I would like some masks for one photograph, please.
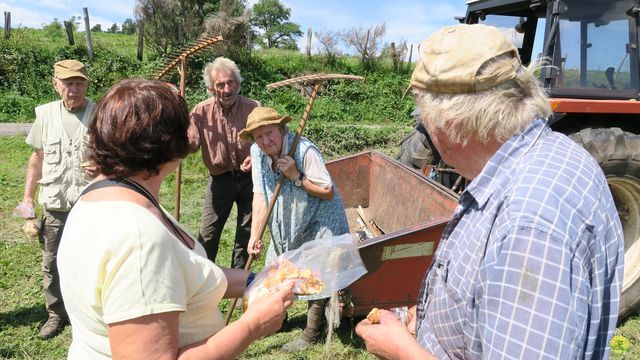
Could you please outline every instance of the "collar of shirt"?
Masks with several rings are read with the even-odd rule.
[[[503,176],[502,173],[509,174],[514,165],[517,163],[538,140],[541,136],[549,134],[551,131],[545,119],[536,119],[523,130],[517,133],[504,143],[499,149],[491,158],[480,173],[469,185],[461,196],[459,202],[462,210],[468,207],[475,201],[477,204],[478,208],[482,208],[487,202],[493,193],[501,188],[501,183],[512,176]]]
[[[239,106],[240,100],[240,95],[238,95],[236,99],[236,100],[232,106],[228,108],[224,108],[220,102],[216,99],[216,107],[218,107],[220,112],[226,117],[233,117],[238,110],[237,110]]]

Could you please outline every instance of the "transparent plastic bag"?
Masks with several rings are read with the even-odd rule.
[[[294,288],[295,298],[302,300],[310,300],[328,298],[332,292],[345,288],[366,273],[366,269],[360,257],[356,240],[349,234],[345,234],[328,238],[310,241],[304,244],[300,248],[286,252],[277,257],[275,261],[265,267],[261,272],[257,274],[254,280],[246,290],[243,297],[243,305],[245,309],[256,299],[264,296],[274,291],[280,283],[290,280],[295,282]]]

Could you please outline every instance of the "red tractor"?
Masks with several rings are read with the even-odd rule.
[[[547,91],[554,114],[549,123],[552,128],[567,135],[586,149],[598,161],[608,180],[623,227],[625,239],[625,262],[620,315],[621,320],[640,308],[640,135],[640,60],[639,56],[640,0],[468,0],[466,16],[457,20],[466,23],[484,23],[503,29],[509,38],[518,46],[522,60],[526,64],[544,57],[552,65],[541,68],[540,79]],[[415,130],[402,141],[399,160],[422,171],[425,175],[459,191],[466,182],[442,164],[423,127],[417,121]]]

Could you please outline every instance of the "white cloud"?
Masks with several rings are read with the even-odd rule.
[[[18,27],[22,27],[39,28],[43,23],[47,23],[53,20],[48,16],[40,11],[35,10],[31,10],[21,7],[14,6],[6,3],[0,3],[0,7],[5,11],[9,11],[11,14],[11,26],[14,28]]]

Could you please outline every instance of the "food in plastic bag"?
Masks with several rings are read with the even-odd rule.
[[[278,256],[274,262],[268,265],[259,273],[251,284],[246,290],[243,297],[243,306],[245,310],[255,300],[276,291],[278,285],[290,280],[295,282],[293,291],[296,299],[305,300],[323,299],[329,297],[332,292],[345,288],[367,272],[359,254],[357,243],[349,233],[338,236],[310,241],[304,244],[300,248],[288,251]]]

